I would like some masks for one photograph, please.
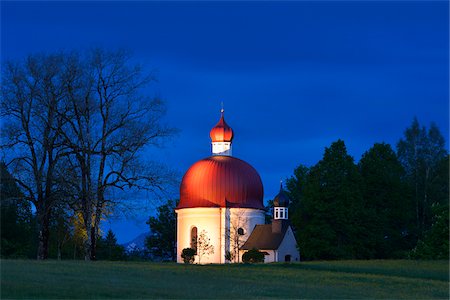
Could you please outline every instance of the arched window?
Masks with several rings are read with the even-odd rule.
[[[197,250],[197,227],[193,227],[191,230],[191,237],[190,242],[191,240],[191,245],[190,247],[195,250]]]
[[[237,233],[238,231],[238,235],[244,235],[244,229],[242,228],[238,228]]]

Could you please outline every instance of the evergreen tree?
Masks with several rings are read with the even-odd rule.
[[[176,258],[176,218],[175,211],[176,201],[168,200],[167,203],[157,208],[157,217],[150,217],[147,223],[150,227],[151,235],[146,240],[146,246],[153,255],[160,257],[168,257],[175,262]]]
[[[123,246],[117,244],[117,239],[115,235],[111,229],[109,229],[105,238],[100,237],[97,242],[97,248],[98,259],[103,260],[120,260],[125,259],[125,250]]]
[[[402,257],[406,251],[412,247],[410,237],[407,233],[411,231],[411,223],[413,216],[412,204],[409,197],[404,197],[406,190],[401,178],[404,172],[402,167],[390,145],[384,143],[375,145],[363,154],[358,166],[364,182],[363,189],[363,194],[366,206],[366,210],[370,213],[367,220],[370,224],[371,231],[370,235],[374,243],[375,258],[385,258]]]
[[[303,193],[301,206],[297,213],[300,214],[296,226],[298,230],[298,243],[305,259],[323,259],[366,258],[372,256],[372,248],[368,245],[367,213],[364,209],[363,196],[361,188],[362,180],[353,159],[347,152],[345,145],[342,140],[338,140],[326,149],[322,160],[310,170]]]
[[[34,255],[33,238],[35,226],[30,203],[24,199],[22,194],[13,177],[8,171],[5,163],[0,163],[0,172],[1,180],[0,197],[1,203],[0,207],[1,211],[1,257],[30,257]]]

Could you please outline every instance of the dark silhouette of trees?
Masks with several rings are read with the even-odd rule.
[[[36,209],[38,240],[37,259],[44,259],[48,258],[49,225],[52,208],[59,199],[55,176],[61,159],[65,154],[65,148],[61,146],[61,134],[64,123],[63,115],[65,109],[63,102],[65,95],[64,79],[69,71],[66,65],[67,57],[62,54],[53,54],[49,55],[30,55],[26,60],[19,62],[5,62],[2,77],[2,116],[5,120],[3,148],[13,149],[11,159],[8,163],[23,194],[25,199],[33,203]]]
[[[301,208],[304,191],[304,187],[305,187],[310,170],[307,166],[299,165],[295,170],[294,168],[294,173],[291,177],[286,180],[286,185],[287,191],[289,195],[290,200],[291,200],[289,205],[290,219],[293,224],[298,224],[301,222],[300,217],[300,213],[293,213],[296,212],[300,212]]]
[[[156,217],[151,216],[147,222],[150,228],[151,235],[146,238],[146,246],[152,255],[163,258],[169,257],[174,262],[176,259],[176,215],[175,213],[176,201],[172,200],[168,200],[167,203],[162,205],[157,208],[157,213]]]
[[[99,48],[83,53],[62,53],[46,55],[32,55],[22,62],[9,62],[5,64],[2,80],[2,115],[5,119],[5,137],[2,148],[8,151],[8,166],[13,172],[25,199],[33,203],[36,208],[38,232],[38,259],[48,258],[50,229],[52,214],[72,209],[77,217],[81,218],[85,231],[84,248],[86,260],[96,259],[96,244],[99,237],[99,226],[101,219],[127,199],[127,203],[131,203],[130,195],[146,190],[160,195],[166,184],[173,179],[173,174],[165,166],[142,156],[146,147],[159,146],[166,139],[174,134],[175,130],[163,124],[161,120],[165,112],[164,102],[160,98],[147,96],[148,85],[154,81],[154,77],[144,72],[140,66],[131,62],[131,56],[123,51],[106,51]],[[58,243],[64,242],[59,236]]]
[[[2,232],[1,235],[1,258],[6,257],[25,258],[30,256],[32,249],[36,249],[33,246],[31,237],[34,229],[34,220],[31,209],[30,203],[24,199],[22,194],[15,180],[8,171],[6,166],[4,163],[0,163],[0,173],[1,179],[0,196],[1,206],[0,204],[1,215],[0,219]]]
[[[174,134],[174,129],[161,124],[161,119],[165,112],[164,103],[158,98],[152,98],[145,96],[144,90],[154,79],[151,75],[145,74],[139,65],[132,65],[130,56],[124,51],[110,52],[98,49],[89,52],[84,62],[75,62],[74,73],[74,86],[68,86],[69,95],[68,102],[71,114],[67,116],[64,134],[64,142],[73,152],[71,165],[75,166],[75,170],[79,193],[77,207],[82,214],[87,236],[85,243],[86,259],[95,259],[96,242],[99,236],[99,227],[100,221],[105,212],[115,206],[126,195],[116,198],[111,197],[114,190],[116,195],[121,191],[146,189],[155,192],[162,189],[163,185],[173,178],[164,166],[155,162],[143,160],[141,154],[146,146],[159,146],[164,139]]]
[[[105,237],[100,236],[98,242],[98,259],[105,260],[122,260],[126,258],[124,246],[117,244],[117,240],[115,235],[111,229],[109,229]]]
[[[432,124],[429,129],[420,126],[418,120],[414,119],[412,125],[405,130],[405,135],[397,145],[397,154],[387,143],[376,144],[364,153],[357,167],[347,153],[343,141],[339,140],[326,149],[322,160],[310,168],[301,166],[296,169],[293,176],[287,180],[287,187],[291,197],[290,214],[303,259],[389,258],[416,258],[437,259],[448,258],[449,172],[448,153],[445,147],[445,142],[436,125]]]
[[[367,246],[366,235],[367,230],[365,221],[366,215],[362,190],[362,179],[352,157],[348,155],[344,142],[339,139],[326,149],[322,160],[310,170],[304,188],[300,208],[293,213],[300,215],[295,218],[298,222],[294,224],[297,229],[298,241],[303,257],[311,259],[362,258],[370,257],[372,249]],[[292,195],[295,191],[290,191]]]
[[[446,198],[441,196],[433,185],[439,175],[438,170],[440,163],[448,153],[445,149],[445,141],[439,130],[435,124],[431,124],[429,131],[424,127],[420,126],[416,117],[410,126],[404,131],[404,137],[397,143],[397,151],[399,159],[405,170],[405,180],[409,186],[412,193],[415,204],[416,237],[419,239],[423,236],[424,232],[430,228],[432,223],[432,214],[431,207],[434,202],[440,202]]]
[[[407,189],[402,180],[404,172],[402,167],[390,145],[383,143],[377,144],[364,153],[358,165],[364,183],[363,190],[363,195],[366,205],[365,209],[369,212],[367,221],[371,226],[370,235],[374,243],[374,258],[385,258],[404,257],[407,250],[411,249],[414,244],[412,237],[409,233],[412,232],[413,204],[407,196]]]

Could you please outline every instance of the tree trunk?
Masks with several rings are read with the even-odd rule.
[[[91,260],[91,254],[92,244],[91,246],[92,240],[92,229],[91,231],[92,225],[92,216],[89,210],[84,215],[85,221],[84,219],[85,224],[86,234],[86,239],[84,242],[84,257],[85,261],[87,261]]]
[[[39,206],[37,208],[38,242],[37,259],[39,260],[43,260],[48,259],[48,252],[49,232],[49,221],[50,217],[48,212],[47,214],[45,209]]]
[[[59,260],[60,262],[61,258],[61,250],[62,246],[60,242],[58,240],[57,253],[57,260]]]
[[[91,227],[91,235],[90,252],[90,260],[96,261],[96,249],[97,243],[96,245],[97,239],[97,237],[95,227]]]

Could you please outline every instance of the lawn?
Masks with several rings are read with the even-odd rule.
[[[130,262],[113,262],[53,261],[1,260],[1,299],[14,298],[129,298],[225,298],[229,299],[244,298],[316,298],[325,299],[348,298],[430,299],[449,299],[449,270],[447,261],[409,261],[405,260],[389,261],[376,260],[370,261],[305,262],[292,264],[240,265],[179,265],[172,263]]]

